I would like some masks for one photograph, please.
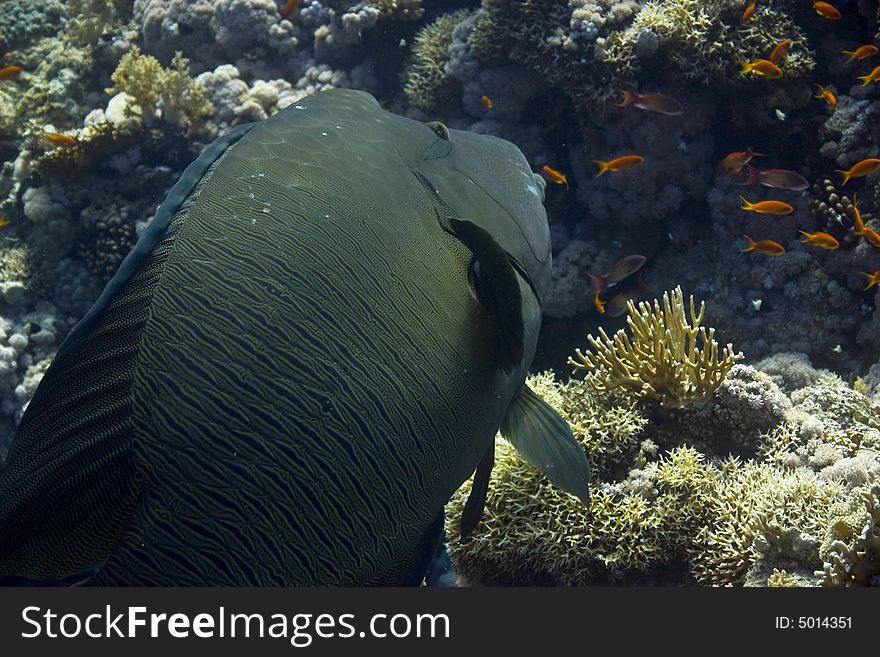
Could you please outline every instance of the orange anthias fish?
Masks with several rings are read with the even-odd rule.
[[[603,292],[610,287],[620,282],[640,270],[646,261],[646,257],[641,255],[631,255],[622,258],[612,265],[606,273],[599,275],[591,273],[588,274],[595,286],[598,292]]]
[[[619,103],[614,104],[618,107],[625,108],[633,106],[637,108],[670,116],[677,116],[683,114],[683,107],[678,101],[667,95],[655,92],[641,93],[636,93],[631,91],[621,90],[624,96],[623,100]]]
[[[287,0],[284,5],[281,11],[283,18],[287,18],[297,9],[300,4],[300,0]]]
[[[826,19],[831,20],[839,20],[842,16],[841,12],[834,6],[826,2],[816,1],[814,0],[813,7],[817,14]]]
[[[760,201],[753,204],[741,196],[742,204],[741,209],[758,213],[776,215],[786,215],[792,213],[794,210],[793,206],[783,201],[772,200]]]
[[[868,285],[863,289],[866,291],[875,285],[880,286],[880,268],[872,274],[865,272],[859,272],[868,278]]]
[[[755,20],[754,16],[756,9],[756,3],[757,2],[753,1],[746,7],[741,17],[741,21],[746,22],[746,21]]]
[[[787,39],[780,42],[773,50],[767,58],[771,63],[777,64],[782,58],[786,56],[792,44],[790,40]]]
[[[743,168],[755,157],[764,156],[764,154],[752,151],[748,146],[745,151],[739,152],[733,152],[724,157],[718,164],[715,169],[715,179],[727,176],[734,176],[739,175]]]
[[[853,197],[852,205],[854,214],[853,223],[853,229],[856,235],[863,236],[865,232],[865,226],[860,212],[857,205],[857,193]]]
[[[769,169],[762,171],[758,171],[758,182],[764,186],[772,188],[796,191],[803,191],[809,188],[809,184],[807,180],[800,175],[793,171],[782,169]]]
[[[594,307],[598,314],[605,314],[605,302],[600,299],[600,291],[597,289],[594,296],[593,303]]]
[[[778,256],[785,253],[785,248],[777,242],[770,240],[760,240],[756,241],[747,235],[743,236],[747,240],[748,244],[746,248],[741,250],[742,253],[753,251],[766,255],[773,256]]]
[[[769,60],[765,59],[757,59],[752,62],[741,62],[741,74],[753,73],[756,75],[770,79],[778,79],[783,77],[783,72],[776,64]]]
[[[880,236],[877,232],[870,228],[864,226],[863,232],[863,236],[868,243],[875,247],[880,248]]]
[[[815,98],[824,99],[832,108],[837,106],[837,100],[834,94],[830,91],[825,88],[821,85],[817,84],[817,86],[819,92],[814,96]]]
[[[6,227],[10,222],[8,219],[4,218],[0,218],[0,228]]]
[[[854,51],[842,51],[842,54],[848,55],[848,63],[856,59],[865,59],[876,55],[878,51],[878,47],[872,44],[866,44],[856,48]]]
[[[485,110],[489,110],[493,108],[493,103],[491,99],[486,95],[481,96],[481,101],[482,105]]]
[[[596,177],[603,175],[607,171],[616,172],[634,167],[644,162],[644,157],[636,155],[626,155],[607,161],[595,160],[591,161],[599,167]]]
[[[552,168],[547,165],[543,165],[542,170],[548,180],[557,184],[564,185],[567,190],[568,188],[567,176],[563,173]]]
[[[64,146],[77,144],[78,140],[76,136],[68,135],[60,133],[48,133],[45,138],[50,144],[58,146]]]
[[[819,232],[811,233],[801,230],[799,232],[805,236],[805,239],[800,241],[804,243],[812,243],[824,249],[829,250],[837,249],[840,245],[839,241],[834,237],[826,232]]]
[[[14,65],[10,65],[0,69],[0,80],[6,80],[15,77],[21,73],[23,69],[19,66]]]
[[[834,170],[843,176],[842,185],[845,185],[848,180],[852,178],[857,178],[866,176],[880,170],[880,159],[874,158],[867,158],[855,164],[848,170]]]
[[[857,79],[862,80],[862,86],[865,86],[872,82],[880,81],[880,64],[871,71],[871,72],[864,76],[858,76]]]

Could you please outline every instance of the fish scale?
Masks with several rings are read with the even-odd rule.
[[[389,114],[364,92],[337,90],[311,96],[260,124],[240,128],[214,143],[185,173],[95,305],[65,341],[23,418],[0,480],[0,575],[49,580],[82,576],[97,585],[283,585],[417,583],[441,534],[443,505],[486,454],[510,406],[517,405],[540,327],[540,297],[549,282],[550,246],[541,183],[518,150],[506,141],[432,126]],[[539,422],[522,422],[524,439],[554,434],[570,450],[557,465],[538,448],[529,452],[584,500],[590,467],[566,425],[544,430],[541,422],[561,421],[544,403],[528,397]],[[54,443],[66,468],[83,473],[62,498],[44,493],[66,477],[38,455]],[[66,383],[77,377],[73,396]]]

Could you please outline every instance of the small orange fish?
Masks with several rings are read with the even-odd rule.
[[[10,221],[8,219],[4,218],[0,218],[0,228],[5,227],[8,225],[9,225]]]
[[[547,165],[543,165],[542,170],[548,180],[557,184],[564,185],[567,190],[568,186],[567,178],[565,174],[552,168]]]
[[[873,56],[877,54],[878,50],[877,46],[870,44],[866,44],[856,48],[854,51],[842,51],[842,54],[848,55],[848,63],[856,59],[865,59]]]
[[[287,18],[297,9],[300,4],[300,0],[287,0],[281,11],[283,18]]]
[[[783,169],[770,169],[762,171],[758,171],[759,182],[764,186],[772,188],[796,191],[803,191],[809,188],[809,184],[807,180],[795,172]]]
[[[757,59],[752,62],[741,62],[741,74],[753,73],[756,75],[770,79],[778,79],[783,77],[783,72],[776,64],[769,60],[765,59]]]
[[[622,258],[613,264],[605,274],[598,275],[591,273],[588,274],[595,286],[598,292],[604,292],[607,288],[620,282],[640,270],[647,258],[641,255],[631,255]]]
[[[769,200],[752,203],[740,196],[743,203],[741,209],[758,213],[776,215],[786,215],[792,213],[794,210],[793,206],[783,201]]]
[[[839,20],[842,16],[841,12],[834,6],[826,2],[816,1],[814,0],[813,7],[817,14],[826,19],[831,20]]]
[[[655,92],[641,93],[636,93],[631,91],[621,90],[624,97],[620,103],[616,103],[615,106],[623,108],[627,108],[633,106],[640,109],[651,111],[670,116],[677,116],[683,114],[683,107],[678,101],[667,95]]]
[[[880,286],[880,268],[872,274],[865,272],[859,272],[868,278],[868,285],[863,289],[866,291],[875,285]]]
[[[47,133],[46,140],[51,144],[57,146],[65,146],[77,144],[79,140],[75,136],[58,133]]]
[[[834,170],[843,176],[842,185],[845,185],[848,180],[852,178],[857,178],[866,176],[880,170],[880,159],[874,158],[867,158],[855,164],[848,170]]]
[[[812,243],[824,249],[829,250],[837,249],[840,245],[839,241],[831,235],[825,232],[820,232],[810,233],[800,230],[799,232],[805,236],[805,239],[800,241],[804,243]]]
[[[868,243],[875,247],[880,248],[880,236],[877,232],[870,228],[864,226],[863,236]]]
[[[767,59],[776,65],[782,58],[786,56],[792,44],[790,40],[787,39],[780,42],[777,45],[770,54]]]
[[[745,151],[739,152],[733,152],[724,157],[717,165],[715,171],[715,179],[727,176],[734,176],[739,175],[743,168],[755,157],[763,156],[766,154],[758,153],[753,151],[748,146]]]
[[[880,81],[880,64],[871,71],[871,72],[864,76],[858,76],[857,79],[862,80],[862,86],[865,86],[872,82]]]
[[[854,214],[853,223],[853,229],[856,235],[863,236],[865,231],[865,226],[860,212],[857,205],[857,193],[853,197],[852,205]]]
[[[14,65],[10,65],[0,69],[0,80],[6,80],[15,77],[21,73],[23,69],[19,66]]]
[[[482,105],[485,110],[489,110],[493,108],[493,102],[487,95],[481,96],[481,101]]]
[[[742,253],[753,251],[766,255],[773,256],[778,256],[785,253],[785,248],[777,242],[770,240],[760,240],[756,241],[747,235],[743,236],[747,240],[748,244],[746,248],[741,250]]]
[[[605,302],[600,299],[600,293],[598,289],[597,289],[594,296],[593,303],[594,307],[599,315],[605,313]]]
[[[753,1],[746,7],[741,17],[741,21],[743,22],[756,20],[754,16],[756,9],[756,3],[757,2]]]
[[[644,162],[644,157],[636,155],[626,155],[607,161],[595,160],[591,161],[599,167],[596,177],[603,175],[607,171],[616,172],[634,167]]]
[[[819,93],[814,96],[815,98],[824,99],[832,108],[837,106],[837,100],[834,94],[830,91],[825,88],[821,85],[817,84],[817,86]]]

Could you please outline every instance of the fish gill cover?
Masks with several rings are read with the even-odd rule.
[[[469,544],[450,546],[458,567],[473,582],[685,581],[706,584],[870,584],[878,576],[878,403],[880,399],[880,173],[880,85],[877,5],[860,3],[721,0],[301,0],[79,0],[75,2],[8,0],[0,17],[0,459],[29,400],[64,337],[91,305],[186,165],[212,140],[238,125],[267,118],[316,91],[339,87],[364,88],[394,113],[509,139],[523,151],[533,171],[547,177],[546,204],[552,238],[553,268],[534,371],[554,369],[533,381],[541,394],[563,414],[596,464],[587,540],[564,538],[585,519],[564,511],[574,499],[551,490],[500,441],[484,519]],[[594,335],[614,336],[640,301],[651,303],[676,286],[706,303],[704,324],[743,354],[703,407],[652,406],[650,394],[600,393],[571,374],[565,360]],[[645,258],[639,269],[600,289],[593,283],[634,253]],[[514,519],[505,512],[531,486],[539,500]],[[764,499],[747,514],[725,515],[732,500]],[[600,165],[633,157],[599,175]],[[642,525],[640,508],[658,500]],[[460,493],[449,508],[453,525]]]

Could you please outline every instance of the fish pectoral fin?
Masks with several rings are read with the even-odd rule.
[[[524,460],[536,467],[557,487],[577,497],[589,508],[590,503],[589,486],[591,467],[585,452],[575,439],[569,425],[551,406],[525,384],[521,392],[511,403],[500,429],[502,436],[512,444]]]
[[[495,446],[494,439],[488,447],[476,469],[471,491],[464,505],[460,523],[460,532],[461,540],[465,541],[477,526],[481,518],[487,497],[490,477],[494,462]]]
[[[525,325],[522,314],[523,301],[518,272],[512,257],[487,231],[471,221],[456,217],[448,217],[451,232],[473,252],[472,286],[480,304],[497,319],[499,347],[497,351],[500,367],[507,372],[521,365],[524,358],[525,348]]]

